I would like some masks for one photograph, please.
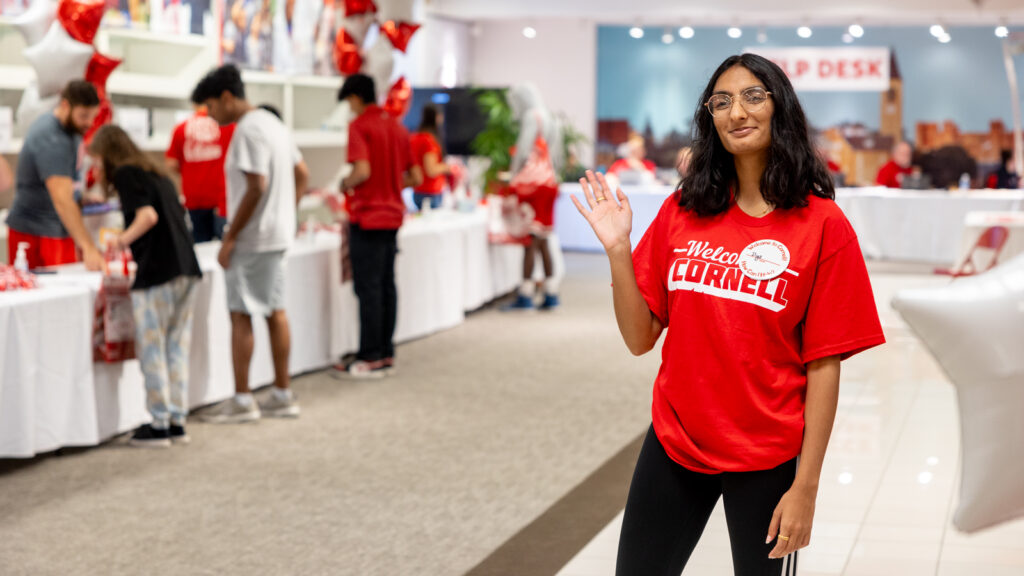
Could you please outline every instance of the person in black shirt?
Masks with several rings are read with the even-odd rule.
[[[107,125],[98,130],[88,148],[100,185],[117,193],[121,202],[126,228],[114,242],[120,248],[130,247],[138,268],[132,291],[132,300],[136,325],[136,348],[145,379],[148,407],[154,422],[138,429],[131,440],[132,445],[159,447],[170,446],[172,442],[186,443],[185,423],[187,414],[188,365],[192,316],[200,269],[194,252],[192,237],[186,222],[185,210],[179,201],[176,189],[159,164],[143,153],[120,127]]]

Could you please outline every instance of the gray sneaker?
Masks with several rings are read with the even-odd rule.
[[[253,422],[258,421],[261,417],[260,409],[255,401],[249,406],[244,406],[238,402],[235,398],[231,398],[215,406],[200,417],[204,422],[218,424],[227,424]]]
[[[286,400],[280,399],[273,391],[260,402],[259,407],[263,415],[271,417],[298,417],[300,413],[300,408],[294,394]]]

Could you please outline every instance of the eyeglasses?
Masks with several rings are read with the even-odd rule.
[[[751,87],[744,90],[740,93],[740,102],[743,108],[749,113],[754,113],[760,111],[764,106],[772,92],[768,91],[760,87]],[[733,97],[726,94],[715,94],[709,98],[705,105],[709,112],[714,116],[720,113],[729,113],[734,105]]]

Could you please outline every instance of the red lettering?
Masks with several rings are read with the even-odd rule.
[[[691,260],[686,268],[685,277],[685,282],[695,283],[699,283],[703,276],[706,266],[707,266],[705,262],[698,260]]]
[[[819,66],[818,75],[822,78],[826,78],[832,75],[834,66],[832,63],[826,60],[819,61]]]
[[[867,63],[868,65],[868,75],[878,77],[882,77],[881,69],[882,61],[878,60],[874,60]]]
[[[731,291],[736,291],[740,290],[740,285],[744,276],[739,268],[728,268],[722,278],[721,283],[724,289]]]
[[[711,287],[718,288],[722,288],[722,278],[727,271],[727,267],[716,264],[709,264],[707,272],[705,276],[704,283]]]
[[[796,76],[801,76],[807,72],[810,68],[809,62],[802,60],[798,60],[796,67]]]

